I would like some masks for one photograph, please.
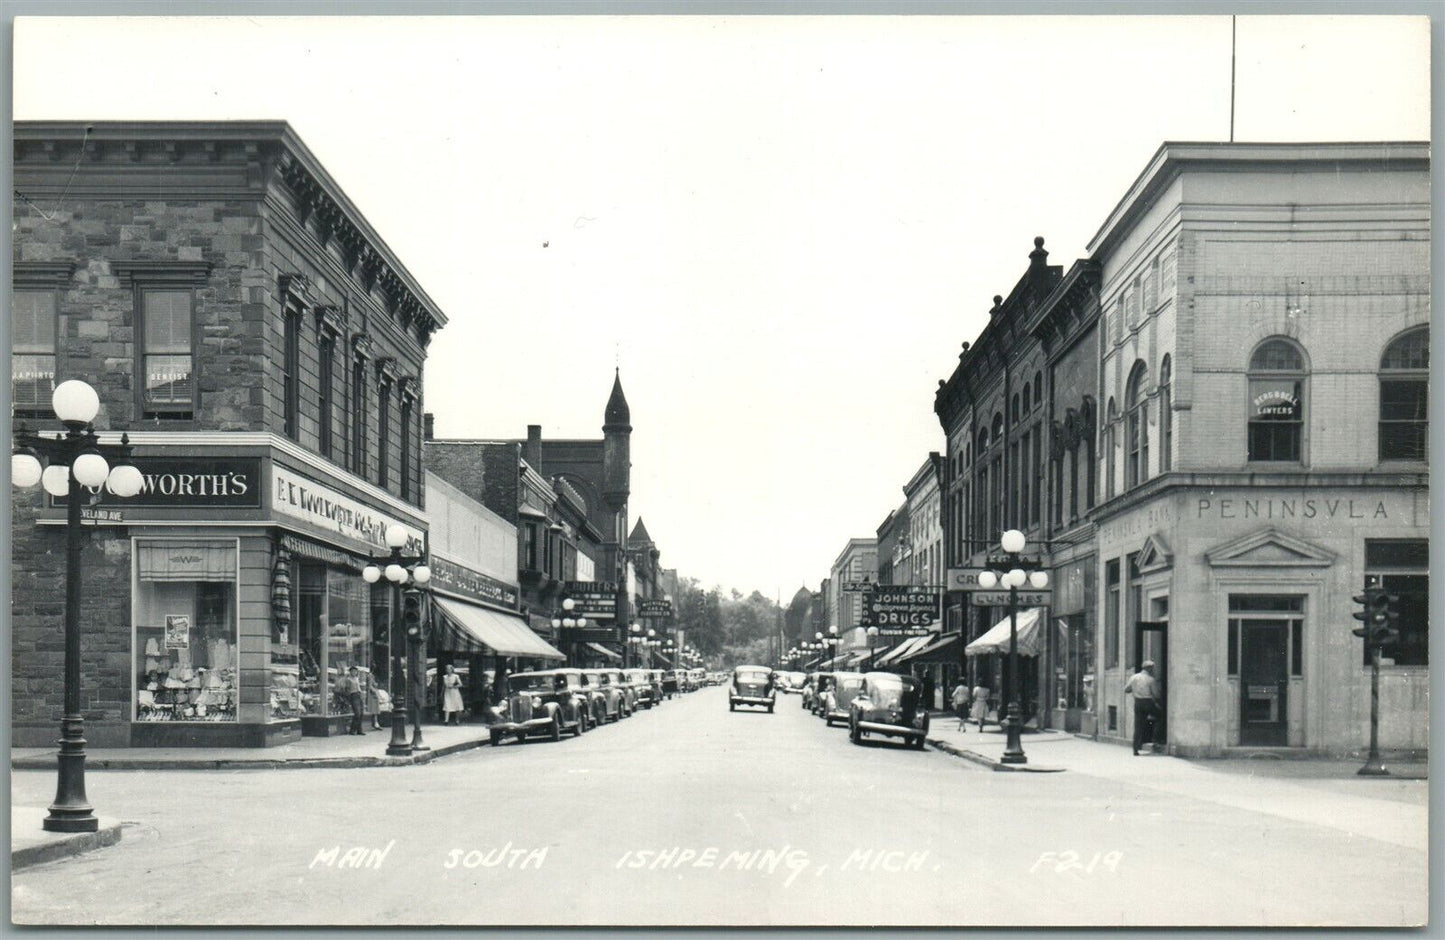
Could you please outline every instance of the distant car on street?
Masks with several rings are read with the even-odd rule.
[[[777,685],[780,691],[791,694],[801,694],[807,681],[807,674],[803,672],[792,671],[777,673]]]
[[[657,703],[658,696],[654,687],[650,670],[640,669],[633,669],[625,671],[625,676],[633,690],[636,707],[649,709]]]
[[[578,737],[590,727],[589,700],[581,672],[573,668],[513,674],[507,678],[507,720],[490,726],[490,743],[497,747],[508,737],[515,737],[519,742],[532,735],[547,736],[557,742],[566,730]]]
[[[864,674],[855,672],[838,672],[833,674],[833,685],[823,693],[823,705],[820,711],[827,725],[832,726],[835,721],[847,726],[850,714],[850,704],[862,689]]]
[[[616,722],[630,714],[626,692],[619,679],[615,679],[613,675],[620,676],[620,671],[607,669],[586,669],[582,671],[593,691],[594,707],[594,714],[599,724],[609,721]]]
[[[862,685],[857,696],[850,702],[849,729],[850,740],[856,745],[869,734],[878,734],[900,737],[909,745],[922,750],[929,728],[929,719],[919,683],[911,677],[882,672],[871,672],[864,675]]]
[[[679,670],[666,670],[662,672],[663,678],[662,680],[664,695],[668,697],[678,694],[683,690],[683,684],[681,678],[681,674]]]
[[[831,672],[820,672],[815,675],[812,700],[809,707],[813,714],[822,717],[826,695],[833,686],[835,673]]]
[[[729,699],[730,711],[734,711],[740,706],[765,707],[769,713],[773,713],[775,702],[775,694],[772,669],[765,666],[744,665],[736,667],[733,672]]]

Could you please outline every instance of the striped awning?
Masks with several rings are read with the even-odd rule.
[[[953,632],[930,638],[931,642],[915,648],[898,659],[897,662],[943,663],[958,663],[958,647],[961,642],[961,633]]]
[[[433,595],[440,616],[432,640],[436,649],[450,652],[473,653],[564,661],[564,655],[534,633],[520,616],[444,597]]]
[[[1018,651],[1020,655],[1035,656],[1040,652],[1042,633],[1040,626],[1045,609],[1036,607],[1017,612],[1016,625],[1011,625],[1010,617],[1005,617],[984,634],[970,643],[965,649],[965,655],[972,656],[1011,652],[1010,633],[1016,633],[1018,640]]]
[[[910,637],[881,656],[875,665],[880,666],[889,665],[895,663],[910,653],[918,650],[932,640],[937,638],[937,634],[929,634],[918,636]]]
[[[622,657],[616,652],[600,644],[593,642],[587,642],[585,645],[592,650],[613,661],[620,661]]]

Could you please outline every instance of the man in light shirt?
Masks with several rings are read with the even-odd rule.
[[[1134,697],[1133,755],[1139,755],[1141,746],[1146,740],[1153,744],[1155,739],[1155,726],[1162,718],[1162,692],[1159,680],[1154,676],[1155,664],[1152,660],[1145,660],[1142,664],[1140,670],[1127,680],[1124,691]],[[1157,753],[1161,749],[1154,743],[1154,749]],[[1146,739],[1145,730],[1146,724],[1149,730]]]

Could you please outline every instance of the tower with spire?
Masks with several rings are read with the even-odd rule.
[[[630,435],[632,428],[630,421],[630,411],[620,381],[620,369],[615,374],[613,388],[606,407],[603,427],[603,496],[609,509],[615,512],[622,512],[626,506],[630,491]]]

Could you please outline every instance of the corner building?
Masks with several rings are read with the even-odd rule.
[[[268,745],[341,731],[349,709],[330,694],[335,676],[355,664],[389,687],[391,592],[360,577],[369,557],[385,555],[384,531],[403,525],[413,554],[427,541],[421,457],[422,375],[429,340],[447,319],[285,122],[20,122],[14,129],[14,420],[42,430],[59,429],[48,404],[55,382],[77,377],[94,384],[102,404],[95,425],[107,441],[128,430],[146,487],[135,499],[99,502],[119,515],[88,528],[84,553],[82,684],[87,737],[95,746]],[[60,618],[64,579],[64,507],[38,491],[16,491],[12,504],[13,742],[21,747],[52,744],[62,711]]]
[[[1426,144],[1167,144],[1162,147],[1100,229],[1088,249],[1100,270],[1099,504],[1097,508],[1098,729],[1101,736],[1129,738],[1133,716],[1122,684],[1145,657],[1159,662],[1167,696],[1167,742],[1172,753],[1219,756],[1240,748],[1342,754],[1362,751],[1368,741],[1371,669],[1363,641],[1352,634],[1352,596],[1374,583],[1402,595],[1401,645],[1387,652],[1379,690],[1381,747],[1392,752],[1424,752],[1428,737],[1428,558],[1429,170]]]

